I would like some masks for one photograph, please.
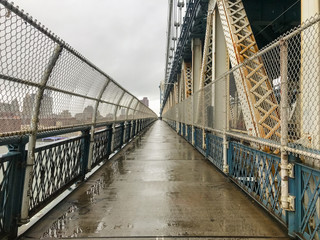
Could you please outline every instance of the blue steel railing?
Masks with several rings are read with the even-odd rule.
[[[0,156],[0,172],[2,179],[0,183],[0,233],[9,233],[17,230],[13,223],[17,222],[17,217],[20,211],[21,207],[16,204],[17,202],[21,202],[21,195],[22,185],[22,181],[23,175],[21,171],[21,164],[24,164],[20,161],[21,157],[21,153],[17,152],[9,152],[8,154]],[[4,235],[0,234],[0,237]]]
[[[292,182],[292,185],[295,186],[296,203],[295,226],[292,226],[294,231],[295,230],[299,233],[298,237],[305,239],[320,239],[320,220],[319,216],[320,206],[320,170],[309,167],[302,164],[296,163],[295,166],[295,178]]]
[[[208,129],[205,130],[205,137],[203,137],[203,129],[182,123],[175,123],[170,119],[169,125],[190,143],[216,167],[227,175],[235,183],[280,222],[288,228],[288,232],[290,236],[309,240],[316,239],[320,239],[320,170],[295,162],[296,160],[291,154],[289,158],[294,165],[294,178],[289,177],[290,195],[295,196],[295,211],[284,211],[281,206],[280,201],[281,186],[280,167],[280,156],[267,153],[235,141],[228,140],[227,162],[228,166],[227,172],[223,169],[224,165],[223,156],[223,138]],[[192,136],[194,136],[194,140],[192,143]]]
[[[113,144],[114,144],[113,146],[113,150],[117,150],[120,149],[123,143],[123,136],[124,130],[124,126],[125,125],[121,124],[115,127],[115,128]]]
[[[206,137],[207,155],[208,159],[219,169],[222,171],[223,169],[223,139],[220,137],[219,137],[208,131],[206,133]]]
[[[203,149],[203,130],[199,128],[195,127],[194,130],[194,140],[195,146],[199,152],[200,152],[205,155],[205,149]]]
[[[33,168],[32,186],[30,192],[30,200],[29,211],[30,215],[33,215],[39,211],[56,197],[60,193],[76,181],[80,179],[82,175],[82,169],[86,167],[83,160],[84,154],[84,147],[83,141],[85,137],[83,135],[71,139],[36,148],[36,156]]]
[[[192,126],[191,125],[187,125],[187,141],[190,143],[192,143]]]
[[[127,123],[125,126],[125,143],[126,143],[130,140],[131,132],[131,123]]]
[[[105,159],[109,159],[108,158],[111,152],[112,131],[112,125],[109,125],[106,129],[95,132],[93,148],[93,151],[92,168],[99,164],[101,162]]]
[[[260,151],[236,142],[231,142],[229,146],[228,158],[229,170],[229,175],[241,188],[247,192],[268,210],[281,220],[281,221],[286,222],[286,216],[280,205],[280,190],[281,186],[280,167],[280,157]]]
[[[186,137],[186,126],[183,122],[182,124],[182,135],[185,139]]]
[[[107,160],[112,152],[119,150],[136,135],[152,123],[155,119],[142,119],[116,123],[114,129],[112,124],[107,125],[105,129],[94,132],[93,154],[91,168],[89,167],[88,158],[90,142],[90,129],[86,127],[82,129],[75,130],[83,133],[79,136],[35,148],[35,158],[29,192],[29,217],[33,216],[50,203],[60,194],[65,190],[78,181],[82,181],[87,173],[94,167],[105,160]],[[27,151],[25,146],[27,138],[22,137],[15,140],[14,144],[6,143],[10,150],[8,154],[0,156],[0,239],[5,238],[15,238],[17,235],[17,231],[19,224],[19,217],[21,209],[25,170]],[[51,135],[58,135],[58,132],[52,132]],[[50,136],[47,132],[45,136]],[[71,129],[68,133],[72,133]]]

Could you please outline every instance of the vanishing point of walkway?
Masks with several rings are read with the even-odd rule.
[[[124,150],[115,156],[37,224],[24,235],[23,239],[36,238],[49,238],[112,239],[239,239],[287,239],[286,233],[281,229],[280,224],[274,221],[263,211],[258,207],[224,176],[219,172],[199,153],[188,143],[162,121],[157,121],[142,135],[133,140]]]

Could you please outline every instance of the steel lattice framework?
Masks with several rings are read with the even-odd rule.
[[[246,121],[247,129],[254,128],[253,135],[268,139],[272,138],[273,136],[280,137],[279,129],[280,125],[279,109],[277,101],[274,95],[272,87],[265,70],[263,62],[259,58],[244,65],[239,72],[238,70],[235,74],[236,85],[239,90],[239,96]],[[218,0],[218,7],[223,27],[230,59],[232,66],[237,66],[254,55],[259,51],[243,5],[242,0]]]

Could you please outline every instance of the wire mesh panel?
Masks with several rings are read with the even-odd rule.
[[[235,79],[234,78],[233,73],[230,73],[229,76],[229,113],[228,111],[229,117],[229,125],[231,130],[241,131],[243,132],[247,132],[247,130],[241,104],[238,91],[236,87]]]
[[[47,66],[49,58],[51,57],[56,45],[56,44],[52,39],[29,24],[23,19],[12,11],[1,5],[0,8],[0,48],[2,53],[0,58],[1,66],[1,78],[8,78],[11,80],[18,79],[33,83],[40,83]]]
[[[25,134],[35,130],[31,122],[35,120],[40,131],[70,127],[77,125],[92,124],[96,115],[98,122],[115,120],[115,107],[119,104],[127,108],[134,97],[104,73],[88,61],[81,55],[38,23],[17,8],[5,1],[0,2],[0,48],[1,52],[0,61],[0,119],[3,123],[0,127],[0,136]],[[144,107],[142,116],[139,111],[137,114],[143,117],[157,117],[149,108]],[[120,117],[125,121],[127,113]],[[36,111],[39,107],[40,111],[38,118]],[[95,107],[98,101],[100,102],[97,110]]]
[[[248,147],[238,143],[232,142],[230,146],[229,164],[230,168],[230,176],[246,191],[282,221],[285,222],[286,218],[280,204],[279,198],[280,198],[281,183],[280,170],[280,158],[276,156]]]
[[[156,118],[156,114],[146,106],[142,106],[138,99],[128,92],[107,75],[95,66],[67,44],[49,31],[42,25],[5,0],[0,0],[0,7],[0,138],[7,144],[17,143],[17,139],[22,139],[25,145],[29,138],[28,149],[28,157],[20,156],[20,161],[26,161],[24,168],[17,167],[12,171],[13,161],[7,161],[7,157],[0,157],[0,182],[1,186],[0,199],[0,234],[9,233],[15,235],[17,226],[19,221],[26,221],[60,193],[86,173],[89,162],[95,165],[110,154],[110,137],[109,130],[94,133],[94,129],[106,123],[114,124],[118,120]],[[11,203],[18,201],[16,211],[21,213],[14,213],[14,226],[15,230],[5,229],[8,223],[6,219],[9,194],[8,186],[13,184],[9,178],[12,173],[19,175],[20,179],[15,179],[14,183],[22,184],[25,179],[25,188],[18,186],[18,199],[10,199]],[[40,136],[49,137],[77,131],[73,129],[85,130],[85,135],[60,142],[36,148],[39,143]],[[121,130],[115,132],[115,146],[120,148],[123,142],[121,128],[115,128]],[[93,147],[90,143],[90,134],[94,134]],[[151,121],[145,121],[146,126]],[[18,178],[15,174],[10,177]],[[141,106],[135,111],[138,104]],[[127,140],[131,137],[129,133]]]
[[[25,133],[28,133],[30,130],[30,125],[32,116],[33,106],[33,100],[38,88],[31,86],[6,80],[0,80],[0,92],[1,90],[0,99],[0,118],[1,122],[0,127],[0,137]],[[18,92],[17,89],[21,89]]]
[[[192,97],[187,98],[183,103],[184,103],[184,115],[185,123],[188,124],[192,125],[193,123],[193,106],[192,101],[193,101]]]
[[[91,124],[93,120],[95,101],[93,100],[82,97],[70,95],[65,93],[62,93],[57,91],[45,90],[41,104],[40,108],[38,128],[43,130],[53,128],[59,128],[69,126],[81,125],[86,124]]]
[[[230,132],[248,135],[267,145],[272,142],[280,147],[281,127],[281,97],[282,81],[286,82],[288,86],[286,94],[288,100],[285,114],[289,120],[285,124],[288,131],[288,150],[299,155],[302,161],[316,166],[320,150],[320,107],[320,86],[319,82],[320,70],[320,36],[319,28],[320,16],[316,16],[280,38],[252,56],[242,63],[235,66],[227,72],[176,105],[169,107],[168,102],[163,117],[192,125],[221,130],[225,128],[223,116],[227,110]],[[224,99],[216,97],[227,87],[229,103],[224,107]],[[173,108],[178,108],[178,117],[171,113]],[[239,81],[245,76],[246,83]]]
[[[288,57],[288,103],[289,107],[288,112],[288,131],[289,139],[293,148],[297,148],[308,152],[316,150],[320,150],[320,141],[319,134],[320,128],[319,121],[320,113],[319,102],[320,84],[319,86],[320,76],[320,50],[319,48],[320,44],[319,35],[320,37],[319,22],[307,28],[299,34],[293,34],[287,41]],[[303,160],[312,165],[313,161],[302,155]]]
[[[54,197],[73,183],[80,177],[82,150],[82,141],[83,137],[82,136],[37,148],[36,149],[36,159],[33,167],[32,182],[30,193],[30,215],[32,216],[44,207],[47,202],[51,201]]]
[[[97,116],[97,121],[98,123],[107,122],[111,122],[115,120],[115,116],[114,114],[116,109],[116,105],[104,103],[100,103],[98,107]]]
[[[214,112],[214,96],[215,98],[214,91],[214,84],[210,83],[212,84],[210,84],[203,88],[203,97],[204,101],[203,114],[203,125],[206,127],[210,128],[214,128],[214,117],[215,113]]]
[[[288,224],[289,229],[299,225],[299,236],[306,239],[320,239],[319,232],[320,226],[319,181],[318,170],[320,166],[320,33],[320,14],[316,15],[295,29],[280,37],[259,52],[257,47],[244,11],[241,1],[218,1],[217,5],[228,51],[228,61],[233,67],[214,80],[206,81],[202,89],[191,93],[183,99],[182,94],[177,98],[182,100],[175,105],[172,101],[172,95],[167,87],[163,108],[163,118],[171,125],[175,122],[182,122],[182,135],[191,143],[194,139],[196,148],[201,151],[201,131],[206,130],[206,153],[208,157],[216,166],[227,174],[227,166],[223,164],[224,157],[228,157],[230,175],[233,179],[239,185],[279,219],[286,223],[287,212],[294,210],[293,198],[296,187],[299,188],[300,199],[298,199],[297,213],[290,212],[289,218],[295,214],[299,219],[299,223]],[[304,164],[313,167],[314,169],[301,165],[295,186],[287,187],[291,177],[291,157],[296,158]],[[203,49],[202,76],[216,70],[206,56],[207,47]],[[222,135],[224,139],[233,138],[228,153],[224,152],[224,141],[214,134]],[[206,34],[205,47],[216,39],[208,40]],[[280,166],[283,181],[281,187]],[[174,84],[175,80],[170,78],[170,82]],[[174,114],[176,108],[179,114]],[[283,203],[283,210],[279,203]],[[182,68],[181,75],[185,72]],[[282,159],[280,165],[280,153]]]
[[[122,106],[126,107],[130,107],[129,105],[133,97],[128,93],[125,93],[122,98],[119,104]]]
[[[63,49],[58,59],[47,83],[47,86],[55,88],[77,94],[88,97],[96,98],[105,85],[109,80],[104,75],[97,71],[87,64],[81,59],[69,51],[65,49]]]

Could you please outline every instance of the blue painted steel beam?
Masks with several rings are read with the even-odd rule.
[[[191,49],[191,39],[195,37],[204,36],[205,34],[205,26],[201,26],[206,24],[206,17],[208,5],[208,0],[191,0],[188,5],[181,31],[181,34],[179,38],[172,67],[169,78],[168,83],[175,83],[177,74],[180,72],[181,68],[182,60],[187,57],[186,53],[191,54],[190,47]],[[159,113],[162,113],[163,109],[173,85],[167,83],[165,92],[163,98],[163,102],[162,107]]]

